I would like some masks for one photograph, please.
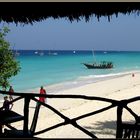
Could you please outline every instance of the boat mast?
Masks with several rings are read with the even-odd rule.
[[[94,50],[92,50],[93,60],[94,58],[94,63],[96,63],[95,55]]]

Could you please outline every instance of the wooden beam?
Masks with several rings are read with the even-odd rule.
[[[25,97],[24,102],[24,118],[23,131],[25,135],[28,134],[28,129],[29,115],[29,108],[30,98],[29,97]]]

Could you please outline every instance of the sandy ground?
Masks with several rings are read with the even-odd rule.
[[[133,98],[134,97],[139,96],[140,92],[140,73],[135,73],[135,77],[131,77],[133,76],[131,74],[116,78],[89,84],[79,87],[72,88],[70,89],[55,93],[53,94],[66,94],[81,95],[101,97],[118,100]],[[91,132],[97,136],[99,138],[115,138],[116,134],[116,107],[103,112],[77,121],[77,124],[81,126],[85,129]],[[98,101],[94,101],[79,99],[47,99],[47,103],[55,108],[59,111],[64,115],[71,119],[87,113],[89,113],[110,105],[110,103]],[[76,128],[71,125],[65,125],[49,131],[45,133],[38,135],[37,136],[37,137],[48,138],[90,138],[89,136],[85,134],[80,130]],[[42,130],[49,127],[62,122],[64,121],[63,119],[50,110],[42,106],[40,110],[37,126],[36,131]],[[21,100],[14,103],[14,105],[13,110],[21,114],[23,114],[23,100]],[[32,118],[36,103],[32,100],[30,103],[30,109],[29,124],[31,124]],[[137,103],[130,104],[130,107],[140,115],[139,102],[135,102]],[[123,117],[126,121],[133,120],[133,118],[126,110]],[[18,127],[20,130],[22,127],[22,123],[24,122],[16,122],[18,123],[14,123],[11,125]]]

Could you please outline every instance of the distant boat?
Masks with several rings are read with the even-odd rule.
[[[42,56],[44,55],[44,52],[40,52],[39,55]]]
[[[54,52],[53,55],[58,55],[58,53],[56,52]]]
[[[92,52],[92,53],[94,57],[94,63],[90,64],[92,63],[82,63],[89,69],[109,69],[113,68],[113,63],[111,62],[105,61],[99,62],[101,63],[96,63],[95,58],[94,52]]]
[[[18,52],[19,51],[14,49],[15,43],[13,46],[13,54],[15,57],[20,55],[20,53]]]
[[[15,57],[20,55],[20,53],[16,50],[14,54]]]
[[[76,51],[73,51],[73,53],[76,53]]]
[[[49,51],[48,55],[58,55],[58,53],[57,52],[53,52]]]
[[[38,51],[33,52],[36,54],[38,54]]]

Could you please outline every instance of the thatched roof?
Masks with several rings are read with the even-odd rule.
[[[12,3],[0,3],[0,10],[1,8],[0,15],[0,20],[3,21],[7,22],[24,23],[32,23],[38,21],[40,21],[46,19],[50,17],[57,18],[67,18],[71,21],[76,20],[80,20],[80,17],[86,18],[85,19],[87,22],[91,16],[94,15],[99,20],[101,16],[107,16],[109,21],[111,17],[114,13],[117,17],[118,13],[129,14],[133,13],[133,12],[139,15],[140,9],[140,3],[131,3],[133,2],[127,3],[101,3],[94,3],[96,2],[88,3],[53,3],[45,2],[47,3],[24,3],[20,2],[18,3],[14,3],[10,2]]]

